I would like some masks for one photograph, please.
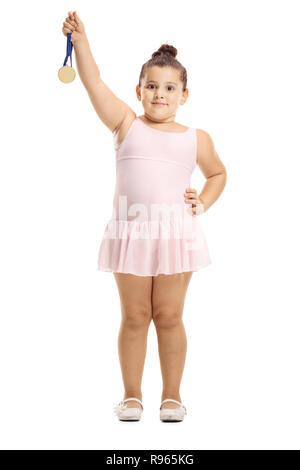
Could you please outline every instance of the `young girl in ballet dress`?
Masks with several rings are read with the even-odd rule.
[[[187,411],[180,397],[180,385],[185,362],[187,339],[182,319],[185,297],[192,273],[211,263],[206,241],[199,222],[199,217],[218,199],[226,183],[226,170],[217,153],[210,135],[204,130],[184,126],[174,121],[179,105],[183,106],[188,97],[186,68],[176,59],[177,49],[169,44],[163,44],[141,68],[136,94],[143,107],[144,114],[139,116],[125,103],[114,94],[101,78],[99,70],[92,55],[83,23],[76,12],[69,12],[62,29],[65,36],[70,33],[75,52],[78,74],[100,119],[113,134],[116,154],[116,182],[112,215],[105,228],[98,255],[98,270],[113,272],[120,298],[122,316],[118,340],[118,349],[124,387],[124,397],[113,409],[120,420],[140,421],[143,409],[141,384],[146,351],[148,329],[152,319],[157,333],[163,387],[159,412],[161,421],[182,421]],[[201,193],[190,187],[190,177],[197,163],[206,180]]]

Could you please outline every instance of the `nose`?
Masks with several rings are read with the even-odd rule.
[[[155,98],[159,98],[157,99],[162,98],[163,98],[163,95],[160,95],[160,92],[158,88],[155,93]]]

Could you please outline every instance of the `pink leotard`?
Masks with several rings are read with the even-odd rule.
[[[184,192],[190,185],[190,178],[196,165],[197,144],[196,129],[189,127],[185,132],[167,132],[152,128],[136,117],[116,152],[116,182],[112,215],[105,228],[98,255],[98,269],[104,271],[128,273],[141,276],[155,276],[159,274],[172,274],[189,271],[197,271],[211,263],[207,243],[199,221],[200,216],[188,213],[189,204],[184,202]]]

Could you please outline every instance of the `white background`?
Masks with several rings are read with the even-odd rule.
[[[1,56],[1,157],[0,180],[1,219],[0,269],[1,283],[0,380],[0,446],[5,449],[299,449],[300,388],[299,377],[299,166],[299,20],[296,1],[129,1],[59,1],[46,2],[13,2],[2,5]],[[124,396],[116,342],[121,318],[118,290],[112,273],[97,271],[98,248],[112,209],[115,179],[115,157],[112,134],[97,116],[78,76],[71,84],[60,83],[57,74],[66,56],[66,40],[61,28],[69,10],[75,10],[84,23],[94,57],[106,84],[140,116],[144,111],[134,92],[142,66],[166,39],[178,49],[178,59],[187,69],[190,95],[186,104],[177,111],[176,122],[208,131],[228,172],[226,189],[201,219],[213,263],[191,277],[183,318],[189,341],[180,395],[188,413],[183,423],[165,424],[158,419],[162,386],[155,328],[151,323],[143,381],[144,414],[140,423],[119,422],[112,409]],[[192,185],[200,192],[205,180],[197,166],[192,176]],[[76,71],[75,52],[72,63]]]

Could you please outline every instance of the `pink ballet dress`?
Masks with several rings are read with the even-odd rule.
[[[183,132],[160,131],[145,124],[140,118],[136,117],[116,152],[116,182],[112,215],[105,228],[98,255],[98,269],[104,271],[126,273],[142,276],[155,276],[161,274],[172,274],[190,271],[197,271],[211,263],[206,240],[199,221],[200,215],[193,215],[187,211],[192,205],[185,202],[184,195],[186,188],[190,187],[190,178],[196,165],[197,143],[196,128],[189,128]]]

